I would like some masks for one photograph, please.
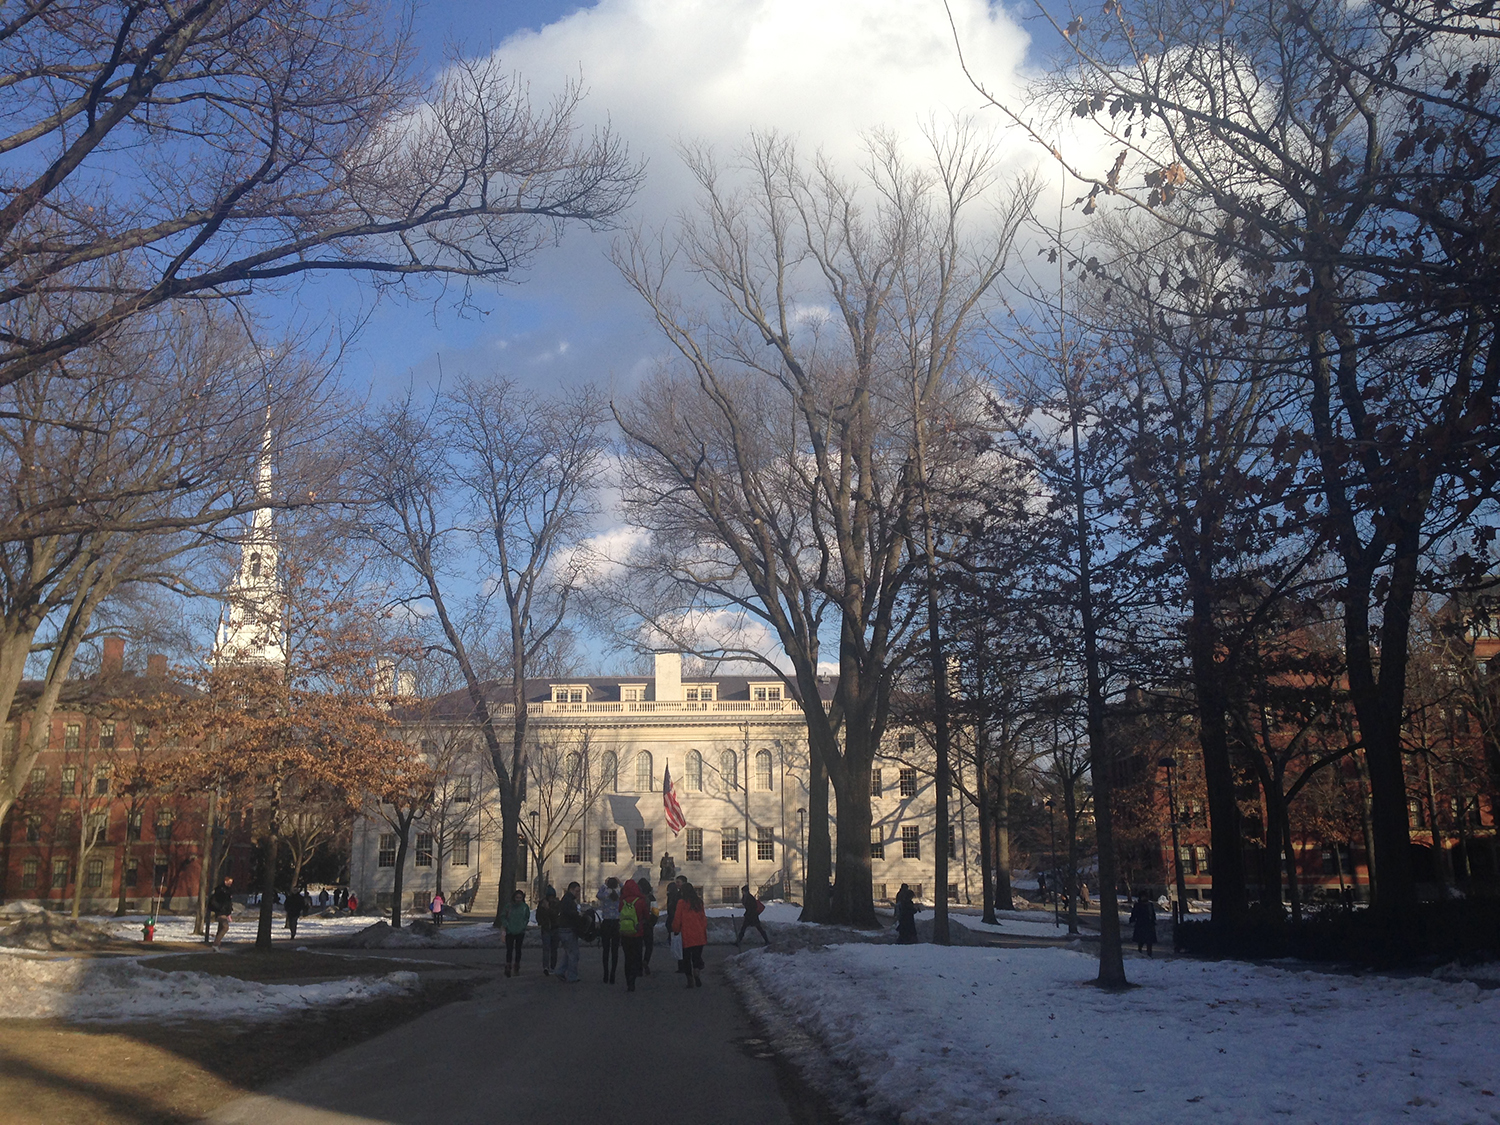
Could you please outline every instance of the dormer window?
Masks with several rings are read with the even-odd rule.
[[[621,684],[620,689],[620,697],[623,702],[643,702],[646,697],[646,684]]]
[[[781,684],[751,684],[750,689],[752,701],[762,702],[781,701],[783,697],[783,688]]]
[[[586,685],[571,685],[553,684],[552,689],[552,702],[557,703],[564,703],[581,704],[587,701],[588,689]]]
[[[689,702],[706,702],[713,701],[716,697],[716,685],[710,684],[699,684],[684,687],[684,699]]]

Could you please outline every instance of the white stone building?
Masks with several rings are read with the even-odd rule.
[[[529,732],[537,741],[523,814],[523,872],[531,885],[540,877],[559,891],[576,879],[591,896],[608,875],[629,878],[648,871],[657,884],[665,852],[711,902],[738,901],[740,885],[749,883],[758,893],[801,901],[807,804],[807,740],[802,710],[776,677],[732,676],[684,679],[679,654],[658,654],[653,677],[591,677],[528,682]],[[441,875],[445,896],[472,904],[474,912],[494,913],[499,873],[498,814],[486,756],[471,722],[467,692],[436,699],[406,730],[437,754],[457,740],[463,751],[448,758],[463,775],[445,787],[442,814],[416,825],[402,880],[407,908],[424,908]],[[872,871],[876,900],[892,898],[903,881],[931,899],[934,819],[933,783],[921,739],[896,733],[873,775]],[[389,905],[397,848],[389,827],[379,820],[360,820],[354,830],[350,883],[363,902]],[[950,888],[962,902],[979,892],[979,842],[970,811],[954,800]],[[667,825],[662,788],[668,770],[687,825],[675,835]],[[455,810],[464,816],[464,828],[453,829]]]

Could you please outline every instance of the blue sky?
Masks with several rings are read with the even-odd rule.
[[[683,142],[707,142],[726,155],[754,129],[774,129],[795,137],[806,150],[820,148],[854,170],[863,134],[880,127],[915,137],[925,120],[981,111],[979,99],[962,79],[941,0],[598,0],[594,4],[462,0],[428,3],[418,10],[417,36],[424,66],[434,74],[452,49],[470,57],[495,52],[528,83],[538,101],[572,77],[586,86],[585,123],[609,123],[647,165],[647,182],[625,224],[656,228],[692,203],[692,192],[674,147]],[[475,296],[482,312],[460,315],[449,302],[374,298],[352,279],[312,278],[267,310],[319,331],[368,320],[344,360],[342,378],[353,396],[387,397],[464,370],[501,372],[524,385],[555,386],[591,380],[625,391],[662,355],[662,343],[607,259],[611,237],[574,229],[511,284],[485,286]],[[1024,32],[988,0],[954,0],[970,57],[1003,87],[1027,48]]]

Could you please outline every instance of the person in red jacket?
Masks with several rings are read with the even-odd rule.
[[[680,934],[683,948],[680,970],[687,978],[687,987],[702,986],[703,952],[707,937],[707,921],[702,898],[697,889],[687,882],[677,903],[672,923],[672,932]]]

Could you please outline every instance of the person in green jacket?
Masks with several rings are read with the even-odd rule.
[[[519,975],[521,964],[521,954],[525,933],[531,918],[531,910],[527,904],[524,891],[518,890],[513,893],[512,901],[502,917],[502,927],[505,933],[506,951],[505,976]]]

